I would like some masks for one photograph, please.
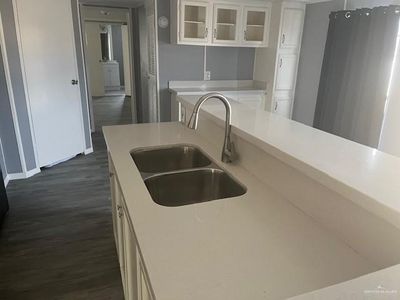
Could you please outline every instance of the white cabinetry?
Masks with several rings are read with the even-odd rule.
[[[216,4],[214,5],[213,20],[213,36],[212,43],[229,44],[235,44],[239,42],[238,26],[240,25],[241,7],[237,5]]]
[[[110,90],[119,89],[120,87],[119,63],[115,61],[112,61],[108,62],[103,62],[103,70],[104,82],[104,86],[106,90]]]
[[[126,206],[113,165],[111,158],[109,157],[109,164],[112,206],[112,213],[115,239],[120,268],[123,289],[126,300],[153,300],[150,282],[147,277],[136,239]]]
[[[232,1],[172,0],[171,5],[171,42],[179,44],[196,45],[225,46],[260,47],[267,47],[268,45],[270,10],[271,3],[259,0],[249,1],[244,3]]]
[[[268,44],[269,30],[270,8],[264,7],[260,7],[244,6],[243,13],[243,29],[242,44],[244,45],[267,46]]]
[[[304,9],[300,8],[292,7],[283,7],[282,12],[282,26],[280,42],[280,48],[297,48],[301,41],[301,37],[303,28],[304,16]]]
[[[274,112],[286,117],[291,118],[296,85],[299,57],[300,52],[303,28],[305,9],[305,4],[300,2],[286,1],[277,1],[273,2],[271,15],[270,46],[268,49],[257,49],[255,61],[254,80],[263,81],[268,82],[265,101],[265,109],[269,111]]]
[[[209,31],[210,25],[210,4],[206,2],[192,1],[181,0],[179,8],[180,14],[179,29],[180,27],[179,35],[179,39],[184,43],[192,44],[193,43],[206,43],[210,42],[210,35]]]
[[[297,72],[298,55],[296,54],[283,53],[278,55],[278,63],[276,71],[276,79],[275,90],[291,90],[294,88],[295,76]]]

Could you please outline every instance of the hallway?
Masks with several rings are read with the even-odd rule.
[[[120,125],[132,123],[131,102],[131,97],[126,97],[123,95],[119,95],[117,96],[113,96],[95,97],[93,100],[93,108],[95,124],[96,132],[101,132],[101,127],[106,126],[120,124]]]
[[[11,182],[8,188],[10,212],[2,228],[0,239],[0,298],[4,300],[9,299],[124,299],[112,228],[111,207],[108,174],[106,146],[101,132],[93,134],[94,153],[86,156],[81,155],[69,161],[46,170],[30,179]],[[114,123],[124,120],[118,119]],[[106,122],[112,122],[111,118]]]

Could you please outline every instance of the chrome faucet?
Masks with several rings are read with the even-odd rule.
[[[225,134],[223,147],[221,160],[226,163],[229,163],[234,161],[236,157],[234,149],[234,145],[231,141],[231,106],[229,102],[225,96],[219,93],[210,93],[203,96],[199,99],[195,105],[194,109],[189,121],[188,126],[191,129],[197,129],[199,113],[201,107],[204,102],[208,100],[213,98],[218,99],[224,104],[226,110],[225,129]]]

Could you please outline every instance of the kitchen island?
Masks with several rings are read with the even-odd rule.
[[[338,175],[336,179],[327,173],[328,161],[316,166],[304,148],[287,150],[292,142],[290,132],[310,130],[310,143],[322,142],[312,128],[298,128],[297,123],[245,107],[233,101],[233,130],[239,158],[235,163],[225,164],[220,161],[223,131],[220,103],[205,104],[200,116],[199,128],[194,132],[179,122],[105,127],[104,132],[109,153],[115,232],[126,299],[246,299],[286,299],[332,286],[343,295],[346,290],[340,286],[356,280],[349,295],[365,292],[358,289],[365,283],[365,289],[375,289],[365,277],[376,276],[384,281],[377,282],[389,290],[398,288],[399,267],[392,267],[400,262],[399,229],[393,217],[400,212],[383,210],[381,199],[377,197],[375,207],[370,196],[356,186],[350,186]],[[133,149],[177,144],[192,144],[200,148],[216,163],[247,188],[247,193],[237,197],[175,207],[162,206],[154,202],[130,154]],[[193,96],[180,97],[188,115],[195,100]],[[331,288],[328,292],[320,291],[317,297],[338,296]],[[261,124],[251,132],[244,125]],[[371,200],[362,206],[360,194]],[[337,141],[324,136],[332,146]],[[323,148],[314,157],[321,160]],[[266,127],[273,125],[273,130],[265,132]],[[347,144],[341,140],[337,145],[342,147]],[[392,186],[392,192],[397,191],[398,186]],[[396,172],[388,166],[387,172]],[[393,157],[392,164],[399,162]],[[242,119],[245,113],[249,119]],[[309,299],[304,294],[301,299]]]

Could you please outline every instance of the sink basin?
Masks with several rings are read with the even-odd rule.
[[[173,207],[221,199],[240,196],[246,193],[246,188],[240,184],[224,171],[212,168],[191,170],[173,173],[155,175],[148,178],[145,181],[146,186],[151,195],[153,201],[160,205]]]
[[[191,145],[170,145],[172,146],[138,149],[132,151],[131,155],[136,165],[141,173],[162,173],[186,169],[200,168],[208,166],[211,164],[210,159],[199,149]]]

